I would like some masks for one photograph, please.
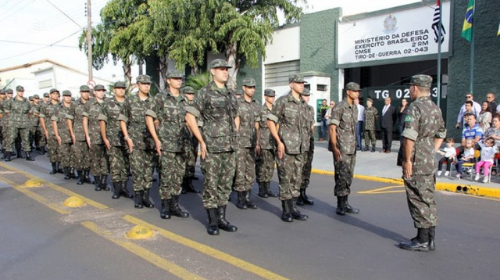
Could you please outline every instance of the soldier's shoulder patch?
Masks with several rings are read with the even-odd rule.
[[[409,115],[406,115],[405,120],[405,122],[409,122],[413,121],[413,116]]]

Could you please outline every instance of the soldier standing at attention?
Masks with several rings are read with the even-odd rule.
[[[39,119],[38,128],[37,131],[36,135],[38,135],[38,139],[40,154],[44,155],[46,151],[47,141],[44,131]],[[38,107],[36,111],[38,115],[37,114],[38,119],[42,107],[50,104],[50,97],[49,93],[45,93],[44,92],[42,101],[40,102]]]
[[[238,193],[238,201],[236,206],[241,209],[257,209],[257,206],[250,200],[250,196],[253,184],[255,180],[255,162],[256,144],[258,141],[259,122],[260,118],[259,113],[260,109],[258,104],[253,99],[256,84],[254,78],[247,78],[243,80],[242,90],[243,88],[243,97],[238,99],[239,127],[237,134],[236,141],[237,148],[236,153],[235,186],[234,190]]]
[[[135,208],[153,208],[154,206],[150,199],[149,195],[152,184],[153,164],[154,142],[147,128],[145,121],[146,111],[152,107],[152,101],[150,97],[151,78],[147,75],[139,75],[136,80],[139,90],[137,94],[132,96],[126,100],[119,117],[121,129],[128,146],[130,164],[132,172],[132,184],[135,198],[134,205]]]
[[[3,158],[5,158],[5,145],[3,141],[3,139],[4,113],[3,111],[4,105],[6,101],[6,95],[5,90],[1,89],[0,90],[0,142],[2,145],[2,149],[1,151],[3,155]]]
[[[8,89],[5,91],[6,95],[5,99],[3,100],[2,115],[2,141],[3,155],[2,159],[5,159],[7,155],[6,148],[8,144],[9,134],[9,115],[5,113],[4,109],[6,104],[11,100],[13,93],[12,89]]]
[[[55,138],[54,132],[52,128],[52,123],[51,119],[56,109],[59,105],[60,98],[60,94],[57,89],[53,88],[50,92],[51,103],[43,106],[41,106],[39,115],[40,119],[40,123],[43,129],[45,136],[47,140],[47,144],[49,151],[49,159],[52,165],[52,170],[49,174],[54,174],[59,172],[59,157],[57,153],[57,148],[58,144]]]
[[[84,183],[94,184],[89,178],[91,161],[89,150],[89,147],[86,141],[85,133],[83,127],[83,114],[85,110],[85,105],[89,100],[89,96],[90,88],[86,85],[82,85],[80,88],[80,99],[74,102],[75,104],[66,116],[67,120],[67,124],[73,141],[73,150],[72,148],[74,168],[77,170],[78,178],[77,185],[81,185]]]
[[[201,168],[204,178],[203,203],[208,215],[209,221],[207,232],[211,235],[219,235],[219,229],[231,232],[237,231],[237,227],[229,223],[225,218],[227,205],[235,172],[235,147],[234,139],[239,123],[238,110],[236,97],[226,87],[226,83],[229,77],[228,69],[232,67],[223,59],[216,59],[210,62],[210,71],[212,78],[212,82],[200,90],[196,96],[193,105],[186,107],[186,121],[189,128],[200,144],[201,158]],[[202,130],[199,129],[197,119],[203,122]]]
[[[305,89],[301,95],[308,107],[308,113],[303,115],[304,120],[303,123],[304,127],[303,130],[309,133],[310,145],[309,149],[306,154],[305,159],[302,171],[302,181],[300,189],[300,195],[297,200],[297,205],[302,205],[306,204],[308,205],[312,205],[315,203],[306,195],[306,190],[309,186],[312,167],[312,163],[314,154],[314,129],[315,115],[314,108],[309,104],[310,98],[310,90]]]
[[[355,127],[358,120],[358,109],[354,102],[359,96],[360,87],[357,83],[351,82],[345,86],[347,94],[346,98],[337,105],[333,111],[330,121],[330,137],[329,150],[333,151],[335,174],[335,186],[334,193],[337,198],[337,205],[336,214],[341,215],[348,213],[358,214],[359,210],[350,206],[348,202],[348,196],[351,192],[350,188],[352,181],[356,158],[356,132]]]
[[[364,120],[365,118],[364,127],[364,131],[365,147],[364,151],[369,151],[370,141],[372,146],[371,152],[375,152],[376,140],[376,122],[378,118],[378,110],[374,107],[373,106],[373,101],[370,97],[367,100],[367,106],[364,112]]]
[[[113,87],[114,97],[106,100],[103,106],[102,111],[98,118],[100,121],[100,132],[110,160],[111,182],[112,180],[114,191],[111,199],[117,199],[122,195],[128,198],[133,198],[132,194],[128,192],[127,185],[129,172],[130,168],[129,159],[126,146],[120,126],[119,116],[126,99],[125,93],[126,85],[124,82],[116,82]]]
[[[435,228],[437,224],[437,215],[436,204],[434,200],[435,180],[435,154],[439,149],[446,135],[446,130],[440,109],[432,101],[430,97],[431,77],[427,75],[414,75],[410,82],[410,96],[413,101],[409,108],[405,120],[404,130],[402,134],[404,138],[404,149],[403,176],[409,209],[415,226],[418,230],[417,236],[408,242],[400,242],[400,248],[413,251],[427,251],[435,249]]]
[[[259,184],[259,197],[265,198],[270,197],[277,197],[277,195],[271,191],[270,184],[274,171],[274,167],[276,155],[276,145],[267,125],[267,115],[271,114],[275,98],[275,91],[271,89],[265,89],[264,93],[265,103],[260,110],[259,127],[259,135],[256,149],[257,153],[256,170],[257,168],[257,181]]]
[[[96,85],[94,88],[94,94],[95,98],[89,101],[85,105],[85,109],[83,113],[83,128],[90,154],[91,160],[91,171],[94,177],[95,183],[95,191],[99,191],[103,190],[108,191],[111,189],[107,185],[107,180],[109,172],[109,167],[108,156],[106,152],[106,149],[102,140],[100,129],[100,123],[98,118],[102,111],[104,99],[104,95],[106,90],[103,85]]]
[[[31,105],[27,99],[23,97],[24,92],[24,88],[21,86],[16,86],[16,93],[17,91],[16,97],[10,100],[4,107],[4,111],[9,117],[9,136],[8,143],[6,149],[7,155],[5,160],[10,161],[13,150],[12,148],[19,133],[23,147],[26,154],[26,160],[31,161],[35,161],[31,156],[31,145],[29,142],[29,133]],[[18,158],[20,155],[20,150],[18,150]]]
[[[195,177],[195,168],[198,151],[198,141],[194,135],[189,131],[190,135],[185,144],[186,158],[186,169],[182,186],[182,190],[181,193],[184,194],[188,192],[199,193],[199,191],[194,188],[192,182]],[[195,93],[194,88],[187,86],[182,89],[181,91],[187,100],[188,106],[192,106],[194,101]]]
[[[67,114],[75,109],[75,104],[71,100],[71,92],[68,90],[63,90],[63,101],[55,111],[51,119],[52,123],[52,128],[54,132],[55,137],[58,143],[58,153],[60,157],[60,163],[63,169],[65,175],[64,179],[67,180],[71,179],[71,174],[70,172],[72,160],[72,150],[73,140],[71,134],[67,125]]]
[[[38,94],[33,95],[33,101],[32,108],[30,116],[31,116],[31,123],[30,133],[31,135],[30,142],[32,145],[32,149],[34,146],[36,150],[40,149],[40,139],[41,133],[39,129],[39,114],[38,114],[40,106],[40,98]]]
[[[290,92],[277,100],[271,114],[268,115],[268,126],[271,133],[277,144],[277,163],[280,191],[280,198],[283,210],[281,219],[286,222],[293,222],[293,219],[302,220],[307,220],[308,216],[300,213],[296,206],[297,199],[300,195],[300,188],[302,181],[302,169],[305,162],[306,154],[310,147],[310,136],[308,131],[304,131],[304,126],[305,119],[303,116],[308,114],[308,106],[301,96],[304,90],[304,79],[302,75],[296,74],[289,77]],[[277,127],[279,124],[279,132]]]
[[[182,210],[179,206],[178,202],[182,187],[182,182],[185,174],[186,154],[184,149],[186,140],[189,136],[185,122],[187,101],[180,91],[182,84],[183,75],[178,72],[169,72],[166,77],[168,88],[167,92],[155,96],[153,103],[150,109],[146,110],[146,125],[155,143],[156,151],[159,156],[159,173],[160,171],[159,195],[161,202],[160,218],[165,219],[170,219],[171,215],[183,218],[189,217],[189,213]],[[159,122],[158,129],[156,129],[155,122]]]

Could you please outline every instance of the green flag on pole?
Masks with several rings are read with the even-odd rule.
[[[469,0],[469,2],[466,13],[463,25],[461,36],[465,38],[469,43],[472,39],[472,33],[474,9],[474,0]]]

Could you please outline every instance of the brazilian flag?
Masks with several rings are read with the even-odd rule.
[[[475,7],[474,0],[469,0],[469,2],[466,13],[463,25],[461,36],[465,38],[469,43],[472,39],[472,27],[473,23],[474,7]]]

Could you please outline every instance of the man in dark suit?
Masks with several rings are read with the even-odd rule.
[[[382,113],[381,122],[382,140],[383,148],[381,152],[387,153],[391,153],[392,138],[393,130],[394,123],[396,119],[396,108],[391,105],[391,99],[388,97],[384,100],[385,104],[382,110],[381,115]]]

